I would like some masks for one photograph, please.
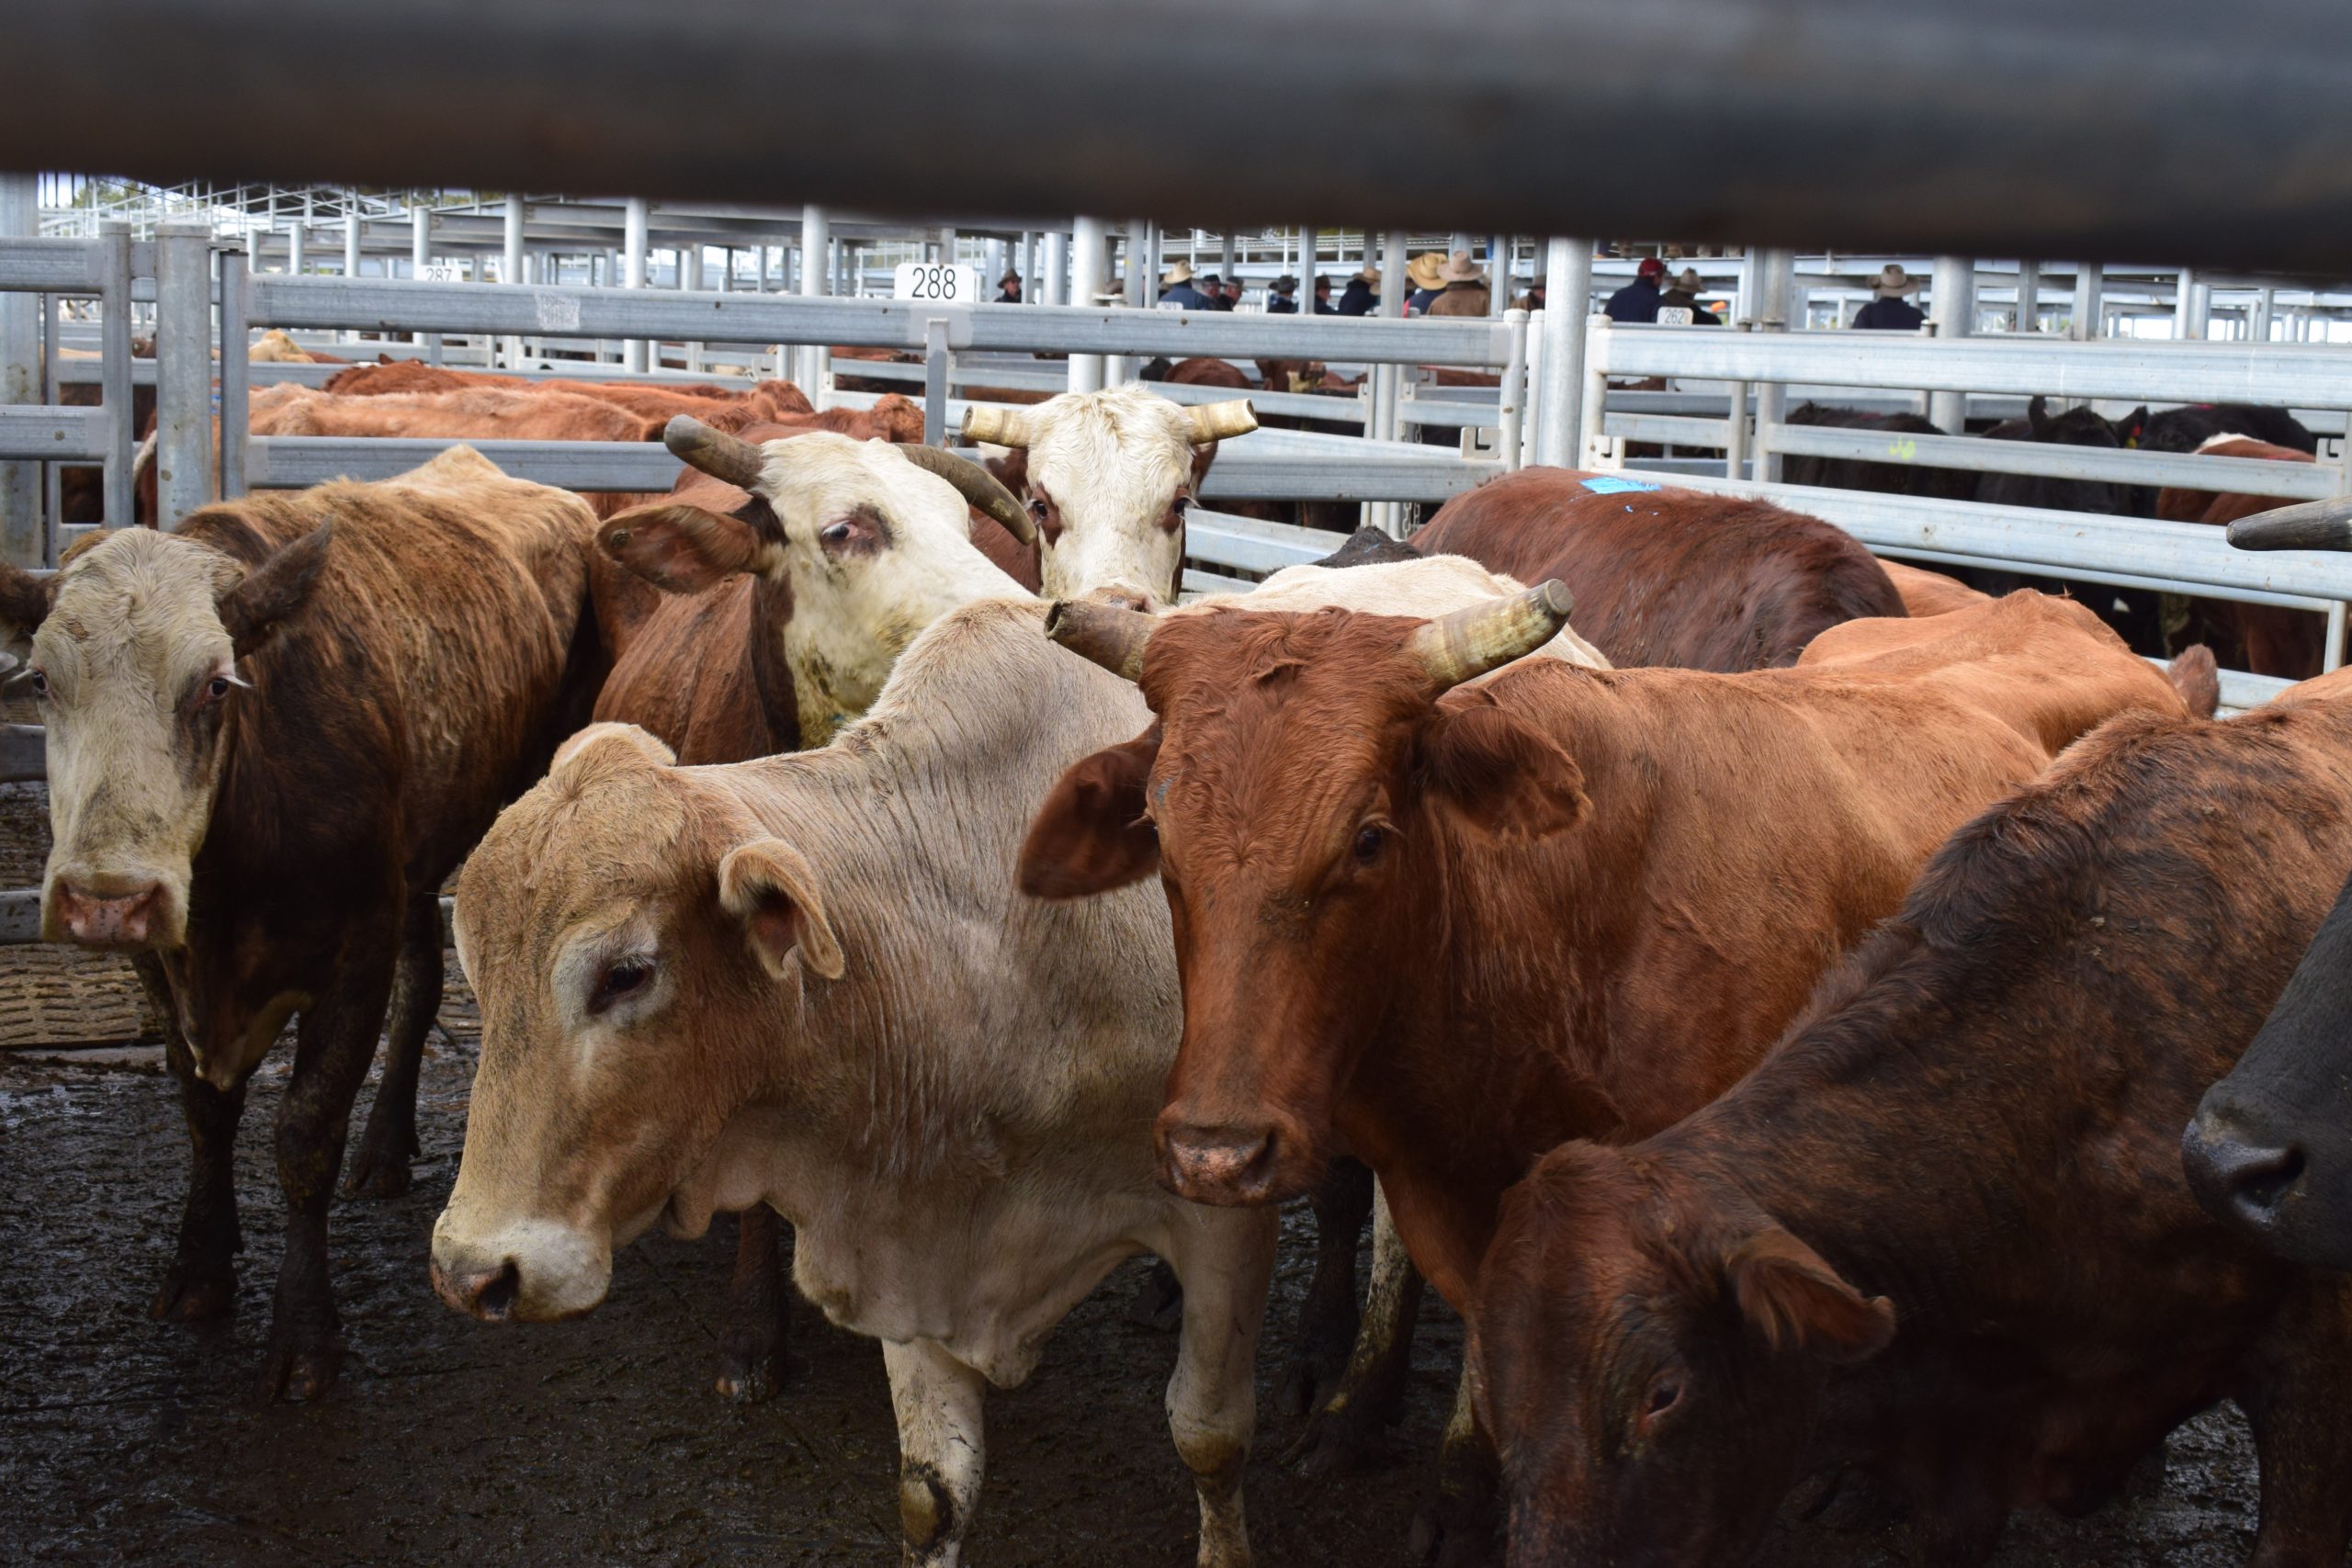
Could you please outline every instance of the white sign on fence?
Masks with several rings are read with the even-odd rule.
[[[1660,307],[1656,321],[1658,325],[1689,326],[1694,323],[1694,312],[1691,307]]]
[[[415,276],[420,280],[442,283],[455,283],[464,281],[464,270],[461,264],[452,263],[430,263],[416,270]]]
[[[981,301],[978,269],[967,265],[932,263],[900,263],[894,270],[894,299],[965,306]]]

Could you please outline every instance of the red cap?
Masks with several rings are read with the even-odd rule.
[[[1661,258],[1652,256],[1643,258],[1637,267],[1637,276],[1642,278],[1661,277],[1665,276],[1668,271],[1667,265]]]

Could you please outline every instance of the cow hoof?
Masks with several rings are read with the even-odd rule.
[[[1182,1285],[1170,1265],[1157,1258],[1138,1285],[1126,1311],[1129,1321],[1138,1326],[1159,1332],[1172,1332],[1181,1327],[1183,1300]]]
[[[714,1382],[715,1393],[729,1403],[747,1404],[763,1403],[775,1397],[790,1379],[790,1360],[777,1348],[752,1354],[722,1345]]]
[[[407,1153],[401,1151],[379,1150],[363,1145],[356,1150],[343,1189],[345,1197],[388,1201],[408,1193],[412,1178]]]
[[[175,1261],[151,1303],[150,1315],[153,1320],[197,1323],[220,1319],[232,1313],[235,1297],[234,1269],[225,1266],[213,1268]]]
[[[1292,1358],[1278,1384],[1276,1393],[1278,1407],[1284,1416],[1296,1419],[1322,1410],[1341,1389],[1351,1349],[1346,1342],[1331,1346],[1301,1346]]]
[[[256,1393],[257,1403],[266,1406],[278,1402],[311,1403],[321,1399],[336,1382],[344,1352],[339,1337],[330,1329],[322,1333],[274,1339]]]
[[[1407,1562],[1425,1568],[1487,1568],[1498,1560],[1495,1551],[1496,1521],[1492,1509],[1459,1496],[1442,1495],[1426,1503],[1417,1511],[1408,1534]]]
[[[1365,1420],[1345,1403],[1320,1406],[1283,1458],[1302,1474],[1316,1479],[1356,1473],[1374,1467],[1383,1451],[1378,1423]]]

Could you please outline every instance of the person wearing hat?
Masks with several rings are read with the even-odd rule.
[[[1703,287],[1703,281],[1694,268],[1687,266],[1671,279],[1659,297],[1660,312],[1677,308],[1689,310],[1689,325],[1723,325],[1722,320],[1701,304],[1697,295]]]
[[[1405,310],[1406,315],[1426,315],[1444,288],[1444,259],[1436,253],[1425,253],[1412,258],[1406,268],[1409,288]]]
[[[1537,271],[1527,292],[1517,299],[1513,303],[1513,308],[1532,312],[1544,310],[1547,280],[1543,272]]]
[[[1335,315],[1340,312],[1330,301],[1331,281],[1327,276],[1317,275],[1314,280],[1312,304],[1312,312],[1317,315]]]
[[[1238,276],[1223,280],[1221,293],[1217,296],[1216,308],[1228,312],[1237,309],[1242,299],[1245,289],[1244,282]]]
[[[1900,265],[1889,263],[1871,283],[1874,299],[1860,310],[1851,325],[1856,329],[1873,330],[1917,331],[1927,320],[1926,314],[1901,296],[1917,290],[1923,280],[1912,278]]]
[[[1661,285],[1667,276],[1668,269],[1662,258],[1644,257],[1638,265],[1634,280],[1612,294],[1604,306],[1604,312],[1611,320],[1623,323],[1655,323],[1661,300]]]
[[[1441,273],[1443,288],[1426,313],[1435,317],[1484,317],[1491,314],[1491,294],[1484,275],[1477,267],[1469,250],[1454,251]]]
[[[1159,308],[1181,310],[1213,310],[1217,308],[1204,291],[1194,286],[1193,269],[1189,262],[1178,261],[1170,269],[1163,281],[1164,285],[1159,302]]]
[[[1343,316],[1364,316],[1372,314],[1377,304],[1381,276],[1376,266],[1368,264],[1350,279],[1337,308],[1337,313]]]
[[[1000,292],[996,299],[996,303],[1021,303],[1023,299],[1021,276],[1017,270],[1008,269],[1000,279]]]
[[[1299,307],[1295,297],[1298,281],[1294,275],[1285,274],[1276,278],[1270,287],[1265,310],[1268,314],[1299,314]]]

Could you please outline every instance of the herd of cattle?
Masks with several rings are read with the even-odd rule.
[[[1929,1561],[1982,1562],[2013,1506],[2093,1507],[2183,1419],[2233,1397],[2252,1421],[2264,1474],[2256,1563],[2335,1568],[2352,1532],[2351,1143],[2341,1047],[2352,872],[2352,674],[2327,674],[2225,721],[2209,652],[2152,665],[2080,603],[1883,563],[1818,519],[1610,474],[1525,469],[1452,502],[1406,546],[1370,536],[1238,596],[1177,604],[1186,513],[1222,441],[1254,428],[1246,401],[1182,409],[1137,386],[973,415],[987,466],[922,445],[905,407],[821,416],[793,389],[422,387],[442,372],[362,366],[345,387],[256,398],[256,429],[478,416],[477,437],[586,417],[655,430],[686,466],[668,494],[587,499],[510,478],[463,446],[396,479],[260,495],[85,539],[53,577],[0,568],[0,615],[47,724],[53,846],[41,892],[44,936],[130,953],[162,1009],[194,1153],[183,1226],[153,1312],[191,1322],[228,1311],[241,1231],[230,1156],[251,1073],[292,1019],[296,1055],[275,1135],[288,1224],[262,1393],[314,1399],[335,1381],[342,1348],[326,1241],[333,1193],[406,1190],[421,1052],[443,992],[441,891],[483,1026],[458,1177],[431,1238],[431,1288],[479,1319],[558,1320],[594,1309],[632,1238],[743,1214],[718,1382],[736,1398],[771,1393],[785,1350],[780,1224],[793,1226],[792,1281],[835,1323],[880,1340],[901,1444],[900,1517],[910,1562],[954,1564],[980,1503],[983,1391],[1026,1378],[1061,1317],[1125,1257],[1158,1255],[1182,1335],[1166,1409],[1200,1502],[1199,1562],[1249,1562],[1242,1491],[1278,1203],[1311,1195],[1324,1240],[1286,1387],[1338,1448],[1393,1413],[1421,1278],[1470,1325],[1426,1542],[1442,1562],[1585,1563],[1734,1560],[1801,1480],[1862,1471],[1900,1489]],[[2255,522],[2246,543],[2352,548],[2346,525]],[[383,1080],[348,1162],[347,1120],[381,1041]],[[1373,1304],[1358,1308],[1357,1233],[1376,1208]]]

